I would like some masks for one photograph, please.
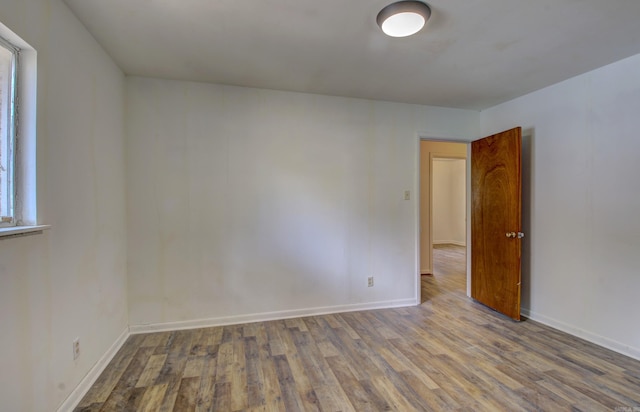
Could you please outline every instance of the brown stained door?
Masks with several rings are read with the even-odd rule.
[[[521,204],[521,127],[513,129],[472,142],[471,149],[471,181],[472,185],[471,206],[471,294],[473,299],[515,320],[520,320],[521,270]]]

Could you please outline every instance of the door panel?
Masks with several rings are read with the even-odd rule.
[[[485,305],[516,320],[520,320],[521,271],[520,263],[521,257],[521,160],[521,127],[513,129],[472,142],[471,153],[471,182],[472,186],[471,213],[471,297]]]

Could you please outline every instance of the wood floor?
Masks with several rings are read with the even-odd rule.
[[[599,347],[531,321],[515,323],[469,300],[465,294],[465,276],[464,249],[445,245],[434,250],[434,276],[422,276],[423,304],[417,307],[359,312],[193,330],[131,336],[79,405],[76,411],[271,411],[353,411],[443,411],[640,411],[640,362]]]

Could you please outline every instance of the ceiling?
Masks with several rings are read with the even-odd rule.
[[[409,38],[392,38],[384,36],[375,21],[377,12],[392,1],[382,0],[64,0],[126,74],[402,102],[480,110],[632,55],[640,53],[640,0],[429,0],[433,15],[424,30]]]

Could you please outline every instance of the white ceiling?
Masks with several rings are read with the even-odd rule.
[[[398,39],[384,36],[375,23],[376,14],[392,0],[64,0],[126,74],[265,88],[473,109],[483,109],[640,52],[640,0],[431,0],[432,16],[425,29],[413,37]]]

